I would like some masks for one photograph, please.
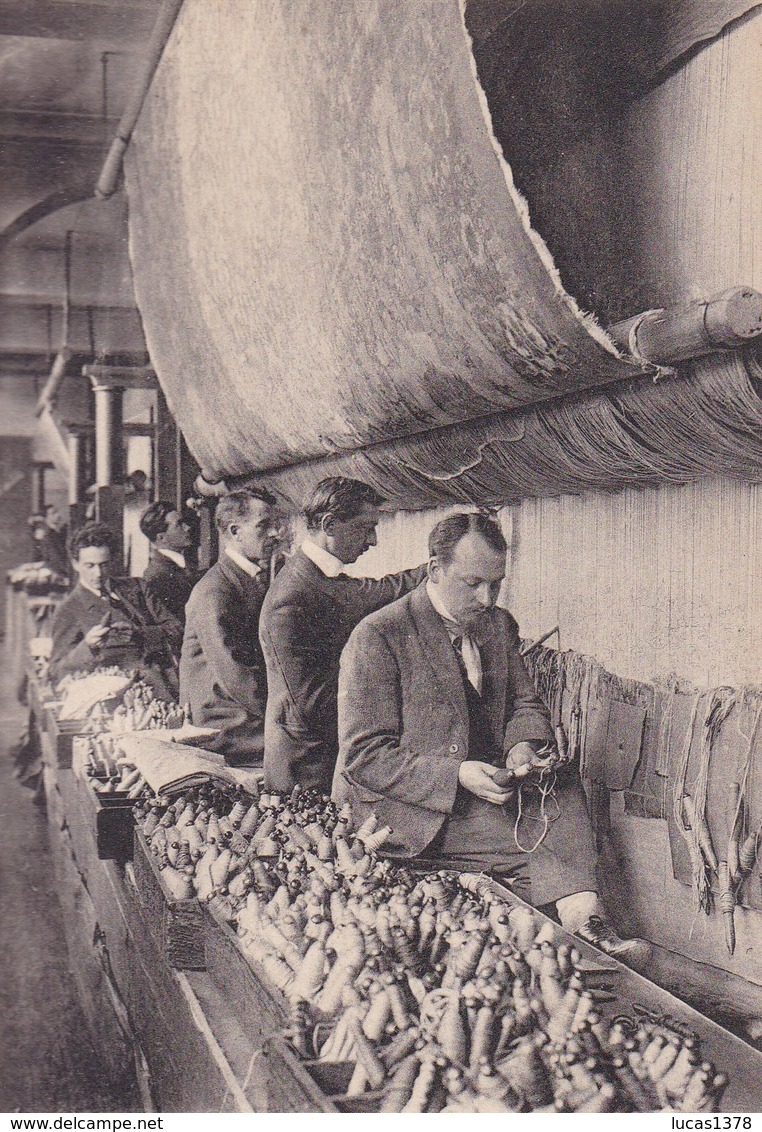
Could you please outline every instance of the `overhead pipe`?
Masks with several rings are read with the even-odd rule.
[[[107,200],[116,192],[121,176],[124,156],[141,112],[155,73],[184,0],[164,0],[155,22],[147,48],[147,53],[142,73],[122,115],[95,188],[95,195],[98,199]]]
[[[762,335],[762,294],[749,287],[735,287],[708,299],[666,309],[650,310],[608,327],[608,333],[617,346],[641,361],[660,366],[669,366],[724,349],[736,349],[747,345]]]

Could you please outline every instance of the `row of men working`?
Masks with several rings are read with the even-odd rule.
[[[321,482],[304,508],[307,537],[270,582],[270,566],[281,522],[272,496],[260,489],[232,492],[218,502],[219,561],[194,584],[182,558],[190,531],[169,504],[154,504],[144,516],[143,529],[158,551],[144,580],[110,579],[111,535],[101,524],[85,526],[73,537],[71,551],[78,584],[59,609],[53,628],[52,675],[108,663],[139,664],[149,679],[171,683],[171,653],[180,644],[179,697],[190,705],[193,723],[219,729],[212,746],[233,762],[264,765],[265,788],[283,794],[299,784],[350,802],[359,821],[372,812],[393,831],[385,849],[422,867],[480,871],[504,878],[535,905],[555,909],[563,925],[632,962],[643,962],[647,944],[619,939],[602,917],[597,898],[596,855],[583,792],[575,769],[557,769],[554,728],[521,658],[516,622],[496,604],[506,569],[506,544],[498,523],[483,514],[462,512],[441,520],[430,534],[428,563],[381,579],[351,578],[343,570],[375,543],[381,498],[365,483],[337,476]]]

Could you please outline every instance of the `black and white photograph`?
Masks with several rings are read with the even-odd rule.
[[[762,4],[747,0],[0,0],[0,1098],[8,1129],[180,1132],[179,1116],[275,1114],[510,1114],[509,1120],[636,1113],[653,1128],[754,1130],[762,1100]]]

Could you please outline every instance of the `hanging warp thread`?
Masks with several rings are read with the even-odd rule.
[[[743,807],[759,729],[762,718],[762,702],[758,702],[752,727],[748,736],[744,734],[736,723],[736,729],[739,736],[746,744],[746,748],[742,764],[737,796],[732,816],[731,830],[735,829],[737,823]],[[731,877],[731,880],[737,880],[736,888],[739,888],[753,867],[757,853],[757,843],[760,831],[758,829],[751,843],[753,850],[753,861],[739,861],[739,874],[737,878]],[[744,707],[748,702],[748,694],[745,692],[741,702]],[[744,842],[745,849],[748,842]]]
[[[711,905],[711,891],[706,862],[700,846],[698,816],[692,809],[692,799],[687,795],[686,782],[691,751],[694,739],[699,707],[705,695],[699,692],[694,699],[689,722],[673,787],[673,818],[687,846],[691,862],[692,876],[692,885],[697,911],[709,912]],[[704,717],[705,724],[709,714],[708,707]],[[686,804],[686,796],[690,800]]]

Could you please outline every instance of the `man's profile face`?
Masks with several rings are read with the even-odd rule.
[[[277,542],[278,519],[272,507],[263,501],[252,499],[247,516],[236,520],[229,527],[233,547],[248,560],[254,562],[267,562],[276,548]]]
[[[192,534],[189,526],[177,510],[168,512],[165,519],[166,529],[157,536],[157,545],[165,549],[181,552],[189,548],[192,542]]]
[[[469,532],[455,545],[452,561],[446,565],[440,564],[435,556],[429,563],[430,580],[437,588],[437,592],[448,612],[464,629],[476,628],[484,614],[495,605],[505,573],[505,556],[491,547],[482,536],[475,532]]]
[[[110,550],[106,547],[93,546],[81,548],[77,557],[73,562],[74,569],[81,584],[87,589],[99,595],[103,594],[110,577]]]
[[[370,547],[377,545],[376,529],[379,519],[379,508],[366,503],[356,516],[347,520],[331,519],[330,525],[325,528],[330,540],[329,551],[343,563],[353,563]]]

